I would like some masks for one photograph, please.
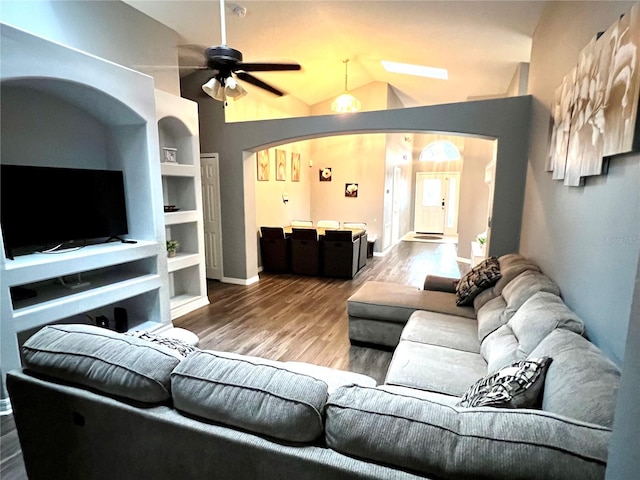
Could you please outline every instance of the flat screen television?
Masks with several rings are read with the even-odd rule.
[[[0,165],[0,219],[6,255],[10,259],[15,255],[33,252],[53,247],[59,244],[85,242],[92,240],[127,235],[128,229],[123,172],[114,170],[83,169],[13,165]]]

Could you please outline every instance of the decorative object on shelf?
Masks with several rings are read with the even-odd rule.
[[[286,150],[277,149],[275,150],[276,158],[276,181],[286,181]]]
[[[479,246],[479,249],[482,256],[486,256],[487,231],[485,231],[477,235],[476,240]]]
[[[174,240],[167,240],[166,242],[166,246],[168,257],[175,257],[180,244],[178,241]]]
[[[165,205],[164,208],[164,212],[167,213],[176,212],[180,210],[180,208],[174,205]]]
[[[640,148],[640,135],[637,124],[638,109],[640,98],[640,4],[635,4],[629,12],[614,23],[603,34],[595,36],[580,53],[576,67],[566,76],[556,91],[551,108],[551,133],[549,155],[544,169],[553,172],[552,179],[563,180],[565,186],[582,186],[586,177],[606,174],[609,157],[632,152]]]
[[[268,181],[269,179],[270,165],[269,150],[262,150],[257,153],[257,181]]]
[[[337,113],[344,113],[357,112],[361,107],[361,103],[352,95],[348,91],[348,65],[349,59],[345,59],[343,62],[345,66],[345,84],[344,93],[337,97],[331,105],[332,110]]]
[[[356,198],[357,198],[358,194],[358,184],[356,183],[349,183],[345,184],[345,197]]]
[[[323,182],[324,181],[330,182],[332,178],[332,171],[331,167],[327,167],[319,170],[319,181]]]
[[[292,151],[291,158],[291,182],[300,182],[300,154]]]
[[[177,163],[177,149],[175,148],[168,147],[164,147],[162,148],[163,152],[163,157],[162,161],[165,163]]]

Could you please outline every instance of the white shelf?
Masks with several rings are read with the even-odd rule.
[[[190,210],[188,211],[184,211],[165,213],[165,225],[174,225],[193,222],[199,222],[202,213],[195,210]]]
[[[168,269],[169,273],[186,268],[200,264],[200,255],[192,253],[179,253],[174,257],[168,258]]]
[[[163,176],[181,176],[194,177],[195,173],[196,166],[192,165],[188,165],[176,163],[171,163],[165,162],[161,164],[161,172]]]
[[[7,286],[22,285],[52,278],[129,262],[157,255],[163,250],[157,242],[145,241],[139,241],[135,244],[111,243],[90,245],[74,251],[47,254],[43,253],[35,253],[17,257],[13,260],[6,260],[3,276],[3,282]]]
[[[120,276],[115,276],[100,278],[98,282],[91,284],[86,290],[72,293],[62,296],[58,295],[62,289],[68,290],[61,286],[52,285],[50,289],[46,289],[42,292],[47,300],[16,309],[13,317],[14,321],[19,322],[19,330],[25,330],[42,324],[42,320],[45,315],[48,322],[72,316],[156,289],[160,288],[161,284],[160,275],[151,275],[135,276],[124,279]],[[37,299],[41,299],[41,294],[39,290]]]
[[[170,314],[173,319],[208,304],[204,250],[204,229],[198,131],[198,116],[197,103],[156,90],[156,109],[160,146],[176,148],[176,163],[161,163],[163,198],[165,205],[174,205],[182,210],[164,214],[165,233],[167,240],[177,240],[180,244],[177,256],[166,259],[169,278],[170,302]]]

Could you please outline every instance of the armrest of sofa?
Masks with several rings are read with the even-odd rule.
[[[425,279],[424,286],[423,290],[439,291],[451,293],[455,293],[457,284],[460,279],[456,278],[433,275],[427,275]]]

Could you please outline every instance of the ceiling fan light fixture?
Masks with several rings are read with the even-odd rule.
[[[339,96],[332,102],[331,107],[332,111],[339,113],[350,113],[359,111],[361,108],[361,102],[348,92],[348,88],[347,84],[348,80],[348,74],[347,65],[349,61],[348,58],[342,62],[345,64],[345,89],[344,93]]]
[[[213,77],[202,86],[203,91],[208,95],[216,100],[221,101],[226,101],[225,94],[225,90],[220,82],[217,78]]]
[[[232,77],[228,77],[225,83],[224,93],[226,96],[234,99],[234,101],[239,99],[247,95],[246,90]]]

